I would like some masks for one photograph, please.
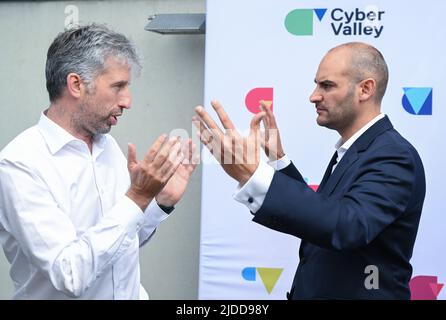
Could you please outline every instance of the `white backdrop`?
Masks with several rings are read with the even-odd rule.
[[[414,1],[383,1],[337,0],[335,6],[332,1],[254,0],[207,0],[205,94],[206,108],[212,98],[220,100],[240,131],[246,132],[253,114],[248,110],[256,107],[252,101],[271,98],[286,152],[310,184],[318,185],[333,152],[338,136],[336,132],[320,127],[315,123],[316,113],[308,98],[314,87],[314,78],[319,62],[328,49],[344,42],[363,41],[376,46],[383,54],[389,66],[390,80],[381,110],[390,117],[396,129],[418,149],[425,166],[427,185],[427,192],[419,230],[412,260],[417,297],[434,298],[441,286],[434,285],[436,276],[439,284],[446,282],[446,266],[445,249],[446,239],[445,194],[441,186],[446,179],[446,170],[444,165],[446,128],[443,123],[446,118],[445,108],[446,68],[444,56],[446,29],[440,24],[446,11],[446,2],[434,0]],[[228,177],[218,165],[203,163],[202,212],[199,287],[199,299],[283,299],[290,287],[298,262],[299,239],[270,230],[253,222],[249,210],[231,198],[237,183]],[[438,299],[446,299],[446,289],[439,292]]]

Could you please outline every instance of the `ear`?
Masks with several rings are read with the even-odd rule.
[[[67,90],[70,96],[74,98],[79,98],[81,97],[84,90],[85,86],[81,79],[79,75],[75,73],[69,73],[67,76]]]
[[[375,95],[376,89],[376,81],[372,78],[366,78],[359,83],[359,99],[361,102],[369,99]]]

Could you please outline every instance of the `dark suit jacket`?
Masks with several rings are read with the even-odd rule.
[[[348,150],[331,175],[326,172],[325,178],[316,192],[309,188],[293,164],[275,173],[263,204],[255,214],[254,221],[272,229],[302,238],[299,254],[300,260],[289,296],[292,299],[410,299],[409,282],[413,270],[409,262],[411,258],[425,195],[425,177],[422,162],[415,148],[396,131],[387,116],[377,122],[358,138]],[[368,274],[364,272],[368,265],[376,265],[378,272],[378,289],[367,289],[365,284]]]

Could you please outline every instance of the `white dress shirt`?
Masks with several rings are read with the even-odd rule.
[[[252,213],[256,213],[262,205],[266,196],[268,190],[273,178],[275,170],[280,170],[288,166],[291,162],[289,158],[285,155],[284,157],[275,161],[268,162],[269,166],[261,160],[258,167],[254,173],[246,183],[242,186],[238,186],[233,196],[235,200],[247,206]],[[337,163],[339,163],[346,152],[361,135],[374,124],[385,116],[385,114],[380,114],[370,121],[345,142],[342,145],[342,138],[339,139],[335,146],[336,151],[338,152]],[[337,164],[331,169],[334,170]]]
[[[140,283],[139,247],[150,239],[159,223],[167,217],[154,200],[144,212],[130,199],[125,194],[130,185],[126,159],[116,142],[110,135],[97,135],[91,153],[86,143],[72,136],[42,113],[39,123],[21,133],[0,152],[0,241],[11,267],[10,273],[15,289],[13,299],[148,299],[148,295]]]

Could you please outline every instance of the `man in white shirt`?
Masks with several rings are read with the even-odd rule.
[[[103,26],[91,25],[68,30],[58,35],[48,50],[46,69],[47,87],[51,104],[42,114],[37,125],[24,131],[0,152],[0,239],[6,256],[11,265],[10,274],[15,287],[14,299],[148,299],[148,295],[140,283],[139,248],[150,239],[159,223],[165,219],[182,196],[195,166],[190,160],[192,145],[188,141],[185,151],[178,139],[160,135],[141,161],[137,161],[135,146],[129,143],[127,160],[116,142],[108,133],[131,103],[130,83],[132,71],[139,71],[140,63],[133,44],[123,35],[112,31]]]
[[[250,135],[244,138],[237,131],[221,105],[216,101],[211,102],[226,131],[221,130],[215,122],[201,106],[195,108],[198,115],[194,120],[200,131],[201,140],[218,159],[226,173],[240,183],[234,198],[247,206],[254,216],[253,220],[269,228],[295,236],[302,239],[299,252],[300,260],[288,298],[293,299],[410,299],[409,281],[412,273],[410,262],[425,195],[425,177],[422,162],[415,148],[394,129],[389,119],[380,110],[388,79],[387,65],[382,55],[375,47],[362,43],[354,42],[341,45],[330,50],[321,61],[315,79],[316,87],[309,100],[315,104],[318,124],[337,131],[341,137],[336,146],[336,150],[316,193],[307,185],[299,172],[285,155],[280,140],[274,116],[270,109],[263,103],[263,111],[253,117]],[[262,118],[265,125],[265,150],[271,161],[271,167],[259,160],[259,129]],[[254,155],[242,152],[238,150],[253,150]],[[366,280],[373,270],[372,281]],[[221,159],[232,159],[236,161],[226,162]]]

